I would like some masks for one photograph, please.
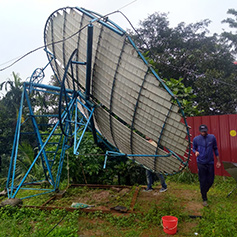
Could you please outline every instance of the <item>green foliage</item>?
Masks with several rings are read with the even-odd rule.
[[[16,175],[16,180],[21,180],[33,162],[36,154],[32,146],[26,142],[21,142],[23,143],[19,145],[18,160],[17,158],[16,171],[15,169]],[[43,178],[43,169],[41,168],[41,164],[40,160],[38,160],[33,167],[26,180],[26,182],[30,182],[38,180]]]
[[[234,206],[230,203],[224,206],[221,204],[217,204],[217,206],[215,210],[209,209],[210,208],[205,208],[203,213],[203,217],[200,222],[198,228],[198,232],[202,234],[202,236],[211,236],[230,237],[234,236],[237,232],[237,216],[232,214],[234,213],[231,210]]]
[[[169,79],[164,79],[167,85],[178,99],[184,108],[184,112],[186,116],[199,116],[204,112],[200,110],[199,110],[197,105],[195,105],[195,100],[197,96],[192,92],[194,92],[192,87],[191,86],[185,87],[184,83],[182,82],[184,78],[180,78],[179,80],[172,78]]]
[[[65,164],[62,171],[61,180],[67,179],[67,166],[69,166],[69,173],[71,182],[76,183],[86,183],[84,182],[93,183],[97,183],[101,180],[98,180],[99,174],[102,170],[104,157],[97,154],[103,154],[104,152],[98,147],[94,143],[93,136],[90,132],[86,132],[82,140],[79,151],[79,155],[75,156],[73,153],[73,147],[69,148],[66,152],[65,157]],[[52,172],[56,173],[57,171],[58,163],[60,158],[58,156]],[[54,136],[50,142],[58,142],[60,136]],[[56,147],[54,146],[49,147],[51,148],[47,148],[47,151],[55,151]],[[61,154],[61,147],[58,152],[58,154]]]
[[[50,214],[50,216],[48,212],[43,212],[39,210],[35,209],[27,209],[23,208],[19,209],[15,207],[7,206],[0,209],[1,220],[0,224],[1,230],[1,236],[32,236],[37,237],[44,236],[61,220],[63,216],[65,216],[64,221],[64,226],[59,225],[49,236],[78,236],[77,233],[78,229],[74,226],[77,222],[78,216],[78,212],[72,213],[66,213],[63,211],[53,210]]]
[[[22,84],[21,79],[19,75],[13,72],[13,79],[8,79],[0,84],[0,90],[6,90],[7,92],[5,96],[0,100],[0,112],[1,110],[0,117],[0,153],[1,163],[0,162],[1,169],[0,176],[1,182],[1,186],[5,182],[8,170],[10,157],[15,131],[16,124],[18,115],[19,103],[21,98],[22,90]]]
[[[115,225],[121,227],[131,227],[131,226],[135,227],[136,225],[136,224],[135,220],[136,216],[132,214],[131,213],[128,217],[124,216],[107,215],[106,216],[106,220],[113,225]]]
[[[94,142],[92,133],[88,131],[84,135],[79,148],[79,155],[75,156],[73,153],[73,147],[69,148],[66,152],[64,160],[64,165],[62,170],[61,181],[69,179],[67,178],[68,173],[67,166],[69,166],[69,174],[71,183],[79,183],[120,184],[132,185],[145,182],[145,170],[132,161],[124,157],[119,157],[113,158],[109,157],[106,164],[106,169],[103,168],[104,164],[105,156],[105,151],[101,148],[97,146]],[[55,162],[56,162],[53,168],[53,173],[56,174],[59,160],[58,156]],[[54,136],[50,142],[56,142],[59,140],[59,136]],[[54,146],[50,146],[52,147],[47,148],[47,151],[53,151],[57,148]],[[58,153],[61,154],[61,149],[59,149]]]
[[[237,10],[233,9],[229,9],[226,13],[232,15],[233,18],[229,17],[226,19],[222,21],[222,23],[226,23],[228,24],[230,28],[235,29],[235,33],[231,32],[223,32],[221,36],[223,41],[229,44],[234,53],[237,53]]]
[[[236,104],[237,100],[236,95],[236,74],[234,73],[226,77],[224,76],[224,72],[219,72],[215,70],[206,70],[206,77],[197,79],[194,84],[197,89],[196,90],[198,95],[195,99],[199,105],[199,108],[204,111],[203,115],[227,114],[235,113]],[[223,76],[226,79],[223,82]]]
[[[19,76],[19,74],[15,74],[13,71],[13,80],[9,79],[8,80],[0,84],[0,90],[4,89],[9,90],[5,96],[0,100],[0,125],[1,123],[0,130],[0,137],[1,141],[0,146],[0,155],[5,154],[9,154],[11,149],[12,143],[14,136],[15,129],[18,113],[19,104],[21,96],[22,90],[22,85],[21,80]]]

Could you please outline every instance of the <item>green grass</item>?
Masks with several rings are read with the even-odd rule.
[[[233,192],[228,198],[227,195],[233,189],[236,184],[233,180],[233,178],[223,177],[216,177],[215,182],[212,189],[210,189],[209,193],[210,207],[203,209],[203,218],[200,222],[197,229],[203,236],[221,236],[225,237],[228,236],[232,237],[233,236],[237,236],[237,191]]]
[[[234,188],[236,184],[233,178],[216,177],[215,182],[208,194],[210,207],[204,208],[201,205],[201,198],[198,181],[195,176],[190,177],[190,174],[182,174],[182,178],[173,176],[167,179],[168,191],[164,193],[155,195],[151,193],[140,192],[135,208],[136,213],[124,215],[104,214],[99,211],[94,213],[86,214],[78,210],[72,213],[58,210],[50,211],[41,211],[36,209],[18,208],[8,206],[0,209],[0,236],[9,236],[13,237],[24,236],[45,236],[51,230],[48,236],[151,236],[166,236],[161,225],[161,217],[167,215],[172,215],[178,217],[178,231],[176,236],[194,236],[195,231],[200,236],[220,236],[229,237],[237,236],[237,214],[236,210],[237,204],[237,191],[233,192],[227,199],[227,194]],[[93,201],[93,196],[101,190],[96,189],[92,192],[87,188],[71,188],[63,199],[59,200],[58,204],[64,205],[72,203],[71,197],[77,195],[86,198],[90,197]],[[110,195],[109,201],[116,205],[129,205],[134,189],[125,196],[120,196],[113,190],[108,191]],[[50,196],[43,195],[24,200],[24,205],[39,205],[46,201]],[[196,212],[203,217],[194,219],[190,218],[190,215],[197,214]],[[157,183],[157,191],[161,184]],[[102,199],[99,204],[104,204]],[[62,221],[57,225],[60,220]],[[57,226],[53,229],[56,224]]]

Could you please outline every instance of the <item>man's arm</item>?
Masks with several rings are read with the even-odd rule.
[[[217,146],[217,142],[215,137],[214,136],[213,148],[215,155],[217,159],[216,167],[219,168],[221,167],[221,164],[218,150]]]
[[[196,157],[199,156],[199,152],[197,150],[198,146],[197,145],[196,139],[194,137],[193,144],[193,152],[194,152]]]
[[[217,160],[216,167],[219,168],[221,167],[221,164],[219,156],[216,156]]]

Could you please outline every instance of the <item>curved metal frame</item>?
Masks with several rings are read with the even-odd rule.
[[[65,69],[64,76],[62,81],[61,86],[59,101],[59,122],[61,130],[64,135],[69,137],[74,135],[73,130],[73,126],[71,125],[75,122],[73,119],[73,115],[75,115],[75,111],[76,111],[75,107],[77,107],[77,97],[78,95],[75,89],[75,81],[73,73],[73,58],[76,54],[78,50],[76,48],[71,55],[69,60]],[[71,77],[72,77],[73,89],[73,93],[69,93],[66,89],[65,82],[66,84],[66,81],[69,86],[68,77],[68,72],[70,66],[72,74]],[[66,116],[64,119],[62,115],[65,110],[66,114]],[[65,105],[65,106],[62,105],[66,104]]]
[[[90,96],[90,90],[89,92],[90,85],[89,80],[90,82],[90,72],[87,73],[88,77],[87,84],[87,89],[84,95],[82,92],[76,90],[75,80],[74,75],[73,65],[86,65],[88,69],[91,65],[87,62],[92,59],[90,59],[85,62],[80,62],[73,60],[75,56],[77,58],[78,51],[76,48],[72,53],[67,63],[64,74],[63,79],[61,86],[59,101],[59,124],[62,132],[66,137],[70,137],[74,136],[74,154],[79,154],[78,150],[84,134],[89,126],[93,132],[93,127],[92,123],[93,119],[93,113],[96,106],[89,100]],[[73,84],[73,90],[66,89],[66,84],[69,86],[68,76],[70,76]],[[82,114],[78,108],[79,104],[87,114],[87,118]],[[69,75],[69,67],[71,70],[71,75]],[[65,103],[65,109],[64,105]]]
[[[187,156],[184,162],[177,154],[170,150],[166,148],[165,149],[172,154],[174,158],[181,162],[181,166],[179,172],[183,170],[188,163],[190,157],[191,151],[191,142],[190,138],[189,129],[182,107],[180,103],[176,97],[163,81],[156,73],[154,69],[152,68],[138,49],[132,40],[123,29],[113,22],[107,18],[104,21],[104,17],[101,15],[92,11],[87,10],[83,8],[76,8],[68,7],[62,8],[57,10],[51,14],[46,23],[45,28],[45,36],[47,29],[48,25],[52,23],[51,19],[60,11],[66,13],[67,11],[72,9],[82,13],[82,19],[85,15],[91,18],[91,20],[86,27],[91,28],[94,22],[97,22],[101,24],[121,36],[126,35],[126,38],[137,52],[139,56],[147,66],[149,71],[151,72],[160,83],[163,88],[167,91],[172,98],[176,101],[177,105],[180,109],[181,114],[183,118],[184,123],[186,127],[188,143],[188,152]],[[160,135],[157,142],[157,148],[155,154],[156,156],[159,146],[160,148],[160,142],[164,131],[166,126],[168,116],[172,107],[168,112],[167,116],[161,129]],[[135,131],[134,127],[134,123],[136,112],[136,108],[135,108],[133,120],[132,124],[126,124],[131,130],[131,136],[130,142],[132,148],[133,146],[133,132]],[[110,123],[110,129],[113,138],[112,116],[115,117],[112,110],[112,103],[110,103],[110,108],[104,108],[109,111]],[[80,29],[72,35],[78,34],[78,40],[80,36]],[[88,101],[90,101],[88,98],[88,91],[90,87],[86,87]],[[115,72],[113,83],[114,85],[116,78],[116,74]],[[66,19],[63,24],[63,29],[65,29]],[[87,49],[87,56],[91,54]],[[45,44],[47,48],[46,36],[45,39]],[[122,121],[125,124],[123,120],[118,117],[118,119]],[[87,71],[89,69],[92,67],[87,67]],[[64,79],[62,83],[64,88]],[[111,92],[111,101],[113,96]],[[113,139],[115,144],[117,140]],[[141,88],[139,93],[141,93],[142,88]],[[146,77],[145,77],[143,82],[145,81]],[[91,121],[93,123],[93,117]],[[83,25],[83,30],[85,27]],[[95,131],[94,129],[91,131]],[[65,38],[62,39],[65,40]],[[64,46],[64,40],[63,43]],[[72,134],[72,132],[69,133]],[[54,45],[54,40],[53,43]],[[139,100],[139,95],[138,98]]]

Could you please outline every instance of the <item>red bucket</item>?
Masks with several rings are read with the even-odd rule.
[[[171,235],[175,234],[177,232],[178,218],[173,216],[163,216],[162,219],[163,224],[162,222],[164,232]]]

